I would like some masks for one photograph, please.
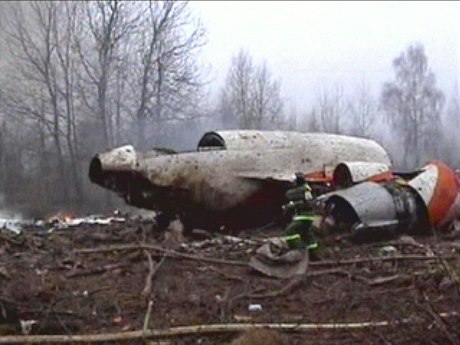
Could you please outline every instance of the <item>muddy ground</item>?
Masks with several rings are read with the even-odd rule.
[[[107,225],[86,225],[49,232],[47,226],[32,228],[18,235],[0,229],[0,330],[2,334],[19,334],[19,320],[36,320],[30,334],[89,334],[138,330],[143,328],[149,300],[152,308],[147,327],[158,330],[174,326],[225,323],[351,323],[390,321],[388,325],[377,327],[362,325],[357,328],[308,330],[271,333],[267,330],[252,334],[252,340],[235,339],[240,335],[234,332],[169,338],[165,340],[133,340],[113,342],[119,344],[233,344],[350,344],[460,344],[460,274],[460,234],[453,232],[427,237],[405,237],[386,242],[357,245],[349,241],[346,235],[333,234],[322,238],[322,248],[316,261],[311,261],[306,276],[299,280],[280,280],[266,277],[252,270],[246,263],[263,238],[279,234],[280,227],[256,229],[238,234],[240,240],[220,234],[183,239],[174,231],[158,234],[152,221],[138,218],[127,218],[126,222]],[[216,258],[215,262],[201,258]]]

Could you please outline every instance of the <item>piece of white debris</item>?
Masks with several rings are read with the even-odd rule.
[[[385,246],[381,248],[380,249],[380,254],[383,255],[393,255],[397,253],[398,251],[396,247],[392,246]]]
[[[248,310],[251,312],[261,311],[262,310],[262,306],[259,304],[251,304],[248,306]]]

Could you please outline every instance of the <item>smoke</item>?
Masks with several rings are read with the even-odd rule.
[[[0,230],[5,229],[14,233],[19,234],[23,230],[23,226],[25,223],[29,223],[22,214],[5,206],[5,197],[3,193],[0,193]]]
[[[1,224],[1,220],[8,220],[21,221],[25,220],[23,215],[20,213],[14,210],[7,209],[2,206],[0,209],[0,222]]]

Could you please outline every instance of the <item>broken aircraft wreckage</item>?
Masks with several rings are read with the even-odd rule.
[[[177,153],[170,150],[154,149],[145,153],[136,152],[133,146],[127,145],[96,155],[90,163],[89,176],[91,181],[116,192],[131,205],[155,210],[160,213],[159,221],[166,224],[178,214],[186,228],[201,228],[215,230],[223,226],[233,229],[239,229],[267,224],[281,215],[281,206],[286,202],[285,193],[292,185],[295,172],[303,172],[320,204],[324,215],[322,226],[326,229],[351,229],[355,239],[361,239],[390,236],[402,232],[428,233],[433,226],[438,227],[444,226],[460,215],[460,182],[454,171],[441,162],[434,162],[415,172],[402,174],[392,173],[390,158],[383,148],[373,140],[340,135],[317,133],[304,133],[285,131],[263,131],[240,130],[207,132],[199,141],[197,151]]]
[[[130,205],[159,211],[161,222],[172,219],[176,215],[180,215],[185,226],[209,229],[217,229],[224,226],[234,229],[239,229],[266,224],[281,214],[281,206],[285,201],[285,192],[289,187],[296,172],[302,172],[316,180],[311,183],[318,186],[324,185],[324,179],[331,175],[334,167],[342,161],[358,161],[390,165],[390,158],[383,148],[374,141],[348,136],[318,133],[303,133],[288,131],[229,130],[208,132],[203,135],[198,144],[197,151],[177,153],[170,150],[156,149],[143,153],[136,152],[133,146],[127,145],[96,155],[90,163],[89,176],[91,181],[117,193]]]
[[[341,189],[318,197],[318,202],[322,204],[323,214],[323,230],[337,231],[338,229],[351,230],[353,238],[357,241],[378,240],[388,239],[403,233],[412,234],[430,234],[433,228],[442,229],[451,225],[455,220],[460,218],[460,177],[443,162],[435,161],[429,163],[416,172],[403,174],[393,173],[389,170],[376,173],[368,169],[356,169],[364,164],[348,163],[342,163],[337,166],[334,172],[333,185]]]

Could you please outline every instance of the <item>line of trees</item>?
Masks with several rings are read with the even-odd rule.
[[[308,112],[298,112],[293,106],[287,111],[279,78],[270,69],[266,61],[256,62],[247,50],[240,50],[233,57],[215,107],[206,102],[204,69],[199,63],[199,52],[206,43],[206,30],[191,11],[187,2],[167,1],[132,1],[100,0],[91,2],[71,1],[1,2],[0,108],[0,203],[29,209],[37,208],[37,214],[65,208],[93,211],[113,204],[102,190],[89,184],[86,174],[89,160],[96,152],[125,143],[133,143],[140,150],[160,145],[193,147],[186,140],[213,123],[215,127],[255,129],[288,129],[349,134],[377,139],[391,150],[396,164],[403,168],[414,168],[425,160],[439,157],[454,165],[460,165],[460,98],[458,86],[448,98],[438,88],[422,44],[411,45],[393,61],[394,78],[382,86],[380,97],[374,97],[367,82],[363,80],[351,94],[340,84],[322,90]]]
[[[283,120],[283,103],[280,92],[280,82],[274,78],[265,61],[259,65],[255,65],[248,51],[244,50],[240,50],[238,54],[233,57],[232,62],[228,71],[226,82],[220,96],[219,104],[222,121],[226,126],[239,128],[254,129],[273,129],[280,128],[284,125]]]
[[[412,44],[393,61],[394,79],[383,84],[379,99],[373,97],[368,84],[364,81],[357,87],[353,98],[347,100],[344,96],[344,88],[337,84],[333,90],[323,90],[319,96],[309,115],[301,126],[307,130],[356,135],[375,139],[386,144],[397,165],[404,169],[413,169],[428,160],[441,159],[454,166],[460,166],[460,140],[457,134],[460,129],[460,96],[458,86],[455,87],[447,103],[445,94],[436,85],[436,78],[430,67],[422,44]]]
[[[150,1],[134,2],[110,0],[85,2],[77,1],[45,1],[2,3],[2,38],[1,109],[1,132],[0,137],[2,169],[1,184],[3,194],[12,202],[28,204],[32,195],[39,196],[41,205],[78,205],[84,202],[87,161],[95,152],[129,141],[136,143],[140,149],[160,143],[174,125],[200,116],[201,88],[203,82],[197,60],[198,52],[205,42],[207,34],[200,22],[192,15],[187,2],[165,1]]]

